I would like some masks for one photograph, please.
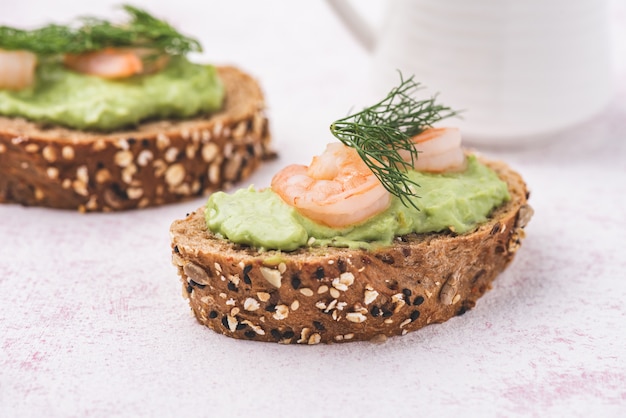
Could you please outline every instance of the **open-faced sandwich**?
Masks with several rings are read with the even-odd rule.
[[[128,23],[118,24],[95,18],[84,18],[68,26],[53,24],[31,31],[0,26],[0,202],[94,211],[124,210],[173,202],[225,187],[246,177],[263,159],[274,155],[269,148],[270,137],[262,92],[254,79],[236,68],[197,64],[185,58],[188,53],[202,51],[198,41],[181,34],[167,23],[131,6],[123,6],[129,17]]]
[[[385,339],[463,314],[490,288],[493,280],[512,260],[524,236],[523,229],[532,215],[524,180],[504,163],[489,161],[461,149],[461,133],[455,128],[432,128],[434,123],[455,113],[431,99],[417,100],[411,97],[418,86],[412,79],[405,80],[378,104],[331,124],[331,131],[341,141],[332,143],[307,166],[291,164],[274,176],[270,187],[259,191],[251,187],[228,194],[221,192],[211,195],[206,206],[171,225],[173,261],[183,282],[183,292],[199,322],[226,336],[262,341],[308,344]]]

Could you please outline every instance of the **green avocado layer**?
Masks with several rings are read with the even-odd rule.
[[[305,246],[331,246],[355,248],[371,248],[375,246],[390,245],[395,237],[413,233],[423,233],[449,231],[459,234],[470,232],[479,224],[486,221],[491,211],[510,199],[507,186],[492,170],[479,162],[474,156],[469,156],[467,168],[463,172],[436,174],[410,171],[410,178],[420,185],[414,202],[420,210],[405,206],[395,197],[385,211],[359,224],[341,229],[336,229],[321,225],[303,216],[294,208],[286,204],[272,189],[256,190],[252,187],[239,190],[232,194],[221,192],[214,193],[208,200],[205,210],[206,223],[209,230],[235,243],[248,245],[261,249],[275,249],[289,251]]]
[[[58,62],[41,63],[36,70],[36,80],[33,86],[19,91],[0,90],[0,115],[12,117],[23,117],[32,121],[54,124],[82,130],[108,131],[132,126],[149,119],[180,118],[187,118],[221,109],[225,90],[214,66],[194,64],[183,57],[172,57],[167,67],[158,73],[131,77],[126,79],[112,80],[81,74],[67,69]]]

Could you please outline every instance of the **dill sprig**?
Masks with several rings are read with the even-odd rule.
[[[8,50],[28,50],[37,54],[48,55],[71,53],[75,54],[103,49],[109,47],[136,47],[153,49],[171,55],[183,55],[189,52],[201,52],[202,48],[197,40],[184,36],[165,21],[158,19],[141,9],[128,5],[122,5],[123,9],[127,12],[130,18],[126,24],[115,24],[105,20],[93,17],[85,17],[78,20],[79,24],[67,25],[51,24],[31,31],[4,26],[0,26],[0,48]]]
[[[405,206],[409,205],[419,210],[414,202],[408,197],[418,197],[414,191],[419,185],[408,177],[407,170],[412,168],[418,157],[418,153],[411,139],[440,120],[458,114],[450,108],[436,103],[436,96],[420,101],[412,97],[416,91],[422,88],[420,84],[414,81],[412,76],[405,81],[400,73],[400,85],[393,88],[383,100],[356,113],[336,121],[330,127],[331,133],[344,144],[355,149],[366,164],[389,192],[398,197]],[[406,151],[410,157],[405,160],[399,151]]]

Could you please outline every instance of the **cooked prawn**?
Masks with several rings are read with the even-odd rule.
[[[419,156],[414,163],[414,169],[418,171],[440,172],[462,170],[465,166],[466,157],[461,147],[461,134],[458,128],[430,128],[412,138]],[[403,151],[402,156],[408,161],[410,157],[408,152]]]
[[[129,77],[134,75],[157,71],[165,66],[167,62],[167,56],[163,55],[156,57],[154,55],[154,51],[142,48],[106,48],[106,49],[78,54],[66,54],[64,58],[64,62],[67,67],[79,72],[109,79],[116,79]]]
[[[322,155],[314,157],[310,165],[292,165],[288,166],[275,175],[271,183],[271,188],[288,204],[295,207],[299,212],[313,220],[331,227],[340,228],[361,222],[385,210],[390,204],[391,196],[359,156],[355,150],[340,143],[330,143]]]
[[[19,90],[27,87],[33,84],[35,69],[37,62],[37,56],[32,52],[20,50],[10,51],[0,49],[0,89],[4,89]]]

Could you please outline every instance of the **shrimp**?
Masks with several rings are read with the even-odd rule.
[[[449,171],[458,171],[464,169],[466,160],[465,155],[461,147],[461,135],[459,129],[455,128],[430,128],[412,138],[416,149],[419,152],[418,157],[414,163],[414,169],[418,171],[438,172]],[[410,161],[410,156],[408,152],[402,150],[401,155],[406,161]]]
[[[322,155],[314,157],[310,165],[289,165],[274,176],[270,187],[288,204],[295,207],[300,213],[317,222],[336,228],[340,228],[361,222],[385,210],[391,202],[390,194],[365,164],[354,149],[339,143],[330,143]]]
[[[32,52],[21,50],[10,51],[0,49],[0,89],[20,90],[33,84],[34,80],[35,69],[37,62],[37,56]]]
[[[154,51],[143,48],[106,48],[106,49],[78,54],[66,54],[64,58],[64,62],[67,67],[76,71],[109,79],[115,79],[124,78],[139,74],[143,74],[157,71],[167,65],[168,57],[164,55],[156,56]]]

